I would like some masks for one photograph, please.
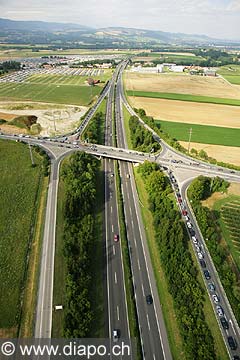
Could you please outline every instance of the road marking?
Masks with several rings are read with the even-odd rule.
[[[130,201],[129,192],[127,192],[127,196]]]
[[[142,283],[142,288],[143,296],[145,296],[144,289],[144,287]]]
[[[131,218],[131,222],[134,229],[134,227],[133,218],[132,220]]]
[[[111,214],[113,211],[113,209],[111,205]]]
[[[113,254],[115,255],[116,254],[115,247],[113,244]]]
[[[139,259],[137,259],[138,265],[138,269],[141,270]]]
[[[114,231],[114,227],[112,223],[112,234]]]
[[[137,247],[136,238],[134,236],[134,242],[136,247]]]
[[[117,284],[117,275],[115,271],[115,284]]]
[[[229,323],[230,323],[233,329],[235,336],[236,334],[236,332],[234,328],[233,323],[231,319],[229,319]]]
[[[117,312],[118,322],[120,320],[119,313],[119,306],[117,306]]]
[[[153,360],[156,360],[155,354],[153,354]]]
[[[147,321],[149,330],[150,330],[150,326],[149,317],[147,313]]]

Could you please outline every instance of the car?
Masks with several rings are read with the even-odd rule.
[[[224,312],[222,307],[219,305],[217,305],[216,307],[217,315],[218,313],[219,317],[223,317],[224,316]]]
[[[187,211],[186,210],[182,210],[182,215],[186,216],[187,215]]]
[[[194,244],[197,244],[198,242],[197,238],[194,236],[191,237]]]
[[[204,260],[200,260],[200,264],[202,268],[206,268],[206,264]]]
[[[211,276],[208,270],[204,270],[203,272],[206,279],[207,280],[208,280],[212,277]]]
[[[192,226],[191,222],[188,221],[187,223],[187,227],[190,228],[192,228]]]
[[[214,294],[213,293],[212,298],[215,303],[219,303],[220,300],[218,296],[216,295],[218,294]]]
[[[240,357],[238,355],[234,355],[232,359],[235,360],[240,360]]]
[[[119,235],[118,234],[114,234],[114,241],[117,242],[119,241]]]
[[[237,348],[237,343],[235,339],[236,338],[231,337],[233,336],[228,336],[227,339],[229,346],[231,350],[236,350]]]
[[[146,296],[146,301],[148,305],[151,305],[153,303],[153,299],[151,294],[150,294]]]
[[[179,197],[178,200],[178,201],[181,205],[182,201],[182,198]]]
[[[187,221],[189,221],[190,220],[187,214],[185,217],[184,215],[184,219]]]
[[[118,329],[114,329],[112,335],[113,341],[116,342],[117,342],[120,336],[119,331]]]
[[[203,257],[203,254],[200,252],[197,253],[199,259],[201,259],[199,260],[203,259],[204,255]]]
[[[210,291],[215,291],[215,287],[214,283],[210,282],[212,283],[208,283],[208,287]]]
[[[228,328],[229,330],[229,324],[225,317],[220,317],[220,321],[223,328],[227,330]]]

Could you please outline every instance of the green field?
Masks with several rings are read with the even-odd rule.
[[[213,209],[219,212],[220,216],[219,221],[220,226],[224,239],[225,240],[237,266],[240,272],[240,256],[239,258],[240,250],[240,226],[239,222],[240,214],[240,197],[236,195],[230,195],[226,198],[222,199],[215,202]]]
[[[227,65],[229,66],[224,66],[218,69],[220,70],[216,71],[221,75],[227,80],[231,83],[233,84],[240,85],[240,65]]]
[[[69,76],[65,75],[61,76],[57,75],[32,75],[27,82],[19,83],[0,83],[0,100],[25,100],[45,102],[50,102],[66,104],[81,105],[89,105],[95,96],[99,95],[106,80],[111,76],[111,72],[108,72],[102,76],[96,77],[104,82],[93,87],[85,84],[84,83],[87,77],[75,76]]]
[[[239,100],[235,99],[219,98],[204,96],[200,96],[188,94],[171,93],[157,92],[151,92],[127,90],[126,92],[128,96],[155,98],[174,100],[185,101],[195,102],[206,103],[220,104],[227,105],[240,106],[240,98]]]
[[[155,123],[159,126],[173,138],[175,138],[180,141],[189,141],[189,131],[192,127],[192,134],[191,141],[194,142],[207,144],[222,145],[229,146],[240,147],[240,129],[220,127],[204,125],[200,125],[168,121],[158,120]]]
[[[0,212],[0,262],[1,266],[0,277],[1,288],[0,297],[0,332],[4,332],[8,329],[14,328],[16,332],[20,319],[20,304],[22,292],[25,285],[26,268],[27,260],[28,248],[33,236],[34,223],[36,215],[38,203],[37,199],[39,186],[42,184],[42,159],[38,154],[33,151],[34,158],[37,165],[34,169],[31,165],[29,150],[27,146],[22,144],[8,141],[0,140],[0,152],[1,156],[0,169],[1,176],[0,197],[1,201]]]

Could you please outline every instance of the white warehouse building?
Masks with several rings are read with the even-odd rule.
[[[143,67],[140,65],[136,67],[133,66],[131,69],[131,71],[135,72],[146,73],[162,73],[163,71],[163,65],[158,63],[156,67]]]

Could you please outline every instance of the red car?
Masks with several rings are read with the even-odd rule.
[[[114,236],[114,241],[117,242],[119,241],[119,236],[120,235],[116,234]]]
[[[187,215],[187,211],[186,210],[182,210],[182,215],[186,216]]]

